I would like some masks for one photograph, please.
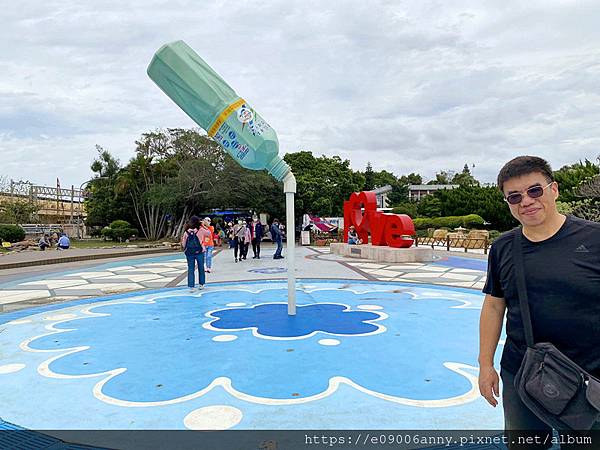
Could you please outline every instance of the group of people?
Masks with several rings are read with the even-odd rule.
[[[234,260],[236,263],[240,261],[246,260],[250,244],[252,245],[253,259],[260,259],[261,243],[265,235],[265,228],[258,218],[254,217],[255,218],[246,220],[238,219],[237,224],[229,223],[226,234],[229,240],[230,248],[234,249]],[[283,259],[282,252],[283,233],[282,226],[276,217],[269,229],[271,237],[277,248],[273,257],[275,259]]]
[[[225,238],[229,239],[230,246],[234,251],[234,259],[236,263],[246,260],[250,244],[252,243],[253,259],[260,259],[261,243],[265,234],[264,227],[257,217],[247,220],[239,219],[235,225],[231,222],[226,225],[226,231],[219,228],[215,232],[215,227],[211,225],[211,217],[206,217],[201,220],[196,216],[192,216],[186,225],[181,241],[181,245],[186,256],[188,268],[188,286],[191,290],[195,290],[195,272],[198,271],[199,289],[203,289],[206,279],[206,273],[212,272],[212,259],[215,243],[220,244]],[[276,217],[269,229],[273,241],[277,247],[272,259],[284,259],[282,254],[284,233],[280,221]]]
[[[70,248],[70,239],[65,233],[61,233],[60,236],[56,233],[51,236],[46,233],[38,240],[38,246],[41,251],[45,251],[47,248],[51,248],[56,242],[56,250],[65,250]]]
[[[260,259],[260,246],[264,233],[263,226],[256,217],[251,221],[245,221],[239,218],[235,225],[230,224],[227,231],[227,237],[229,238],[230,246],[234,251],[234,258],[235,262],[246,260],[250,244],[252,244],[253,255],[253,259]]]
[[[195,290],[195,271],[197,266],[198,273],[199,289],[203,289],[205,283],[206,273],[212,272],[212,258],[215,242],[215,232],[214,228],[211,224],[211,220],[208,216],[202,220],[196,216],[192,216],[189,220],[182,236],[181,245],[184,250],[188,267],[188,286],[191,290]]]

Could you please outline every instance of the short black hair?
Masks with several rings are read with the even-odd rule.
[[[195,215],[194,215],[192,216],[191,216],[188,223],[188,227],[191,228],[199,228],[200,226],[200,222],[201,222],[199,217]]]
[[[554,178],[552,170],[548,162],[540,157],[532,156],[518,156],[505,164],[500,171],[498,175],[497,182],[498,187],[502,192],[504,183],[510,179],[519,177],[534,173],[541,173],[549,182],[553,182]]]

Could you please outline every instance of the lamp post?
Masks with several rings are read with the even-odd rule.
[[[82,183],[79,188],[79,195],[81,200],[78,204],[78,215],[77,232],[77,236],[80,240],[83,236],[82,229],[81,231],[83,221],[82,220],[82,214],[83,192],[83,186],[91,182],[102,179],[108,179],[108,177],[101,176],[86,181]]]

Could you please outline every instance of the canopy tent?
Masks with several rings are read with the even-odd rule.
[[[338,227],[319,217],[307,214],[304,214],[303,219],[302,230],[306,231],[309,230],[319,232],[332,232],[336,231]]]

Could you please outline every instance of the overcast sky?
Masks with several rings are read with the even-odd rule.
[[[93,2],[39,0],[3,1],[0,16],[0,175],[54,186],[58,175],[62,186],[78,185],[94,175],[89,168],[99,144],[125,163],[134,155],[135,141],[144,132],[167,127],[195,127],[194,122],[154,85],[145,72],[154,52],[164,43],[182,39],[198,52],[278,133],[281,153],[309,150],[316,155],[338,155],[351,161],[352,169],[363,170],[369,160],[375,170],[385,169],[399,175],[416,172],[430,180],[440,170],[460,171],[465,163],[474,164],[473,173],[481,181],[492,182],[503,163],[518,154],[534,154],[547,158],[555,169],[585,158],[595,161],[600,151],[600,2],[596,1],[313,1],[275,1],[97,0]]]

